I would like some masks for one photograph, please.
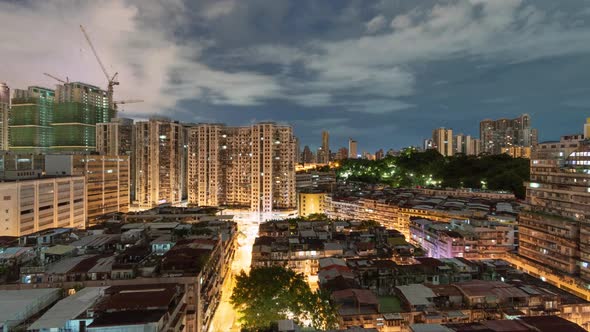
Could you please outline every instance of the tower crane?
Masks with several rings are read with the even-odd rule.
[[[69,83],[69,79],[67,76],[65,82],[64,80],[57,77],[48,73],[43,73],[44,75],[49,77],[59,82],[64,84]]]
[[[135,103],[140,103],[145,101],[142,100],[123,100],[119,101],[113,101],[113,103],[115,106],[116,107],[119,105]]]
[[[107,71],[98,54],[91,40],[84,27],[80,24],[80,28],[92,51],[104,74],[108,82],[107,96],[108,98],[109,108],[116,110],[116,105],[113,100],[114,85],[119,85],[118,79],[117,81],[118,71],[111,77]]]

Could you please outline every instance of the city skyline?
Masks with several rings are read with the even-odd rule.
[[[513,118],[523,113],[531,113],[534,127],[539,129],[539,141],[554,139],[571,131],[584,115],[580,111],[590,105],[583,82],[588,81],[588,74],[576,69],[585,66],[589,46],[584,42],[590,34],[585,19],[590,12],[583,1],[559,3],[559,16],[553,1],[467,2],[382,2],[376,1],[357,3],[349,1],[327,3],[276,1],[270,6],[264,2],[244,3],[229,1],[175,2],[164,7],[156,2],[46,3],[0,3],[0,19],[11,26],[8,37],[17,32],[20,37],[13,43],[0,46],[4,59],[9,63],[2,78],[12,90],[38,84],[52,88],[55,82],[41,74],[45,72],[106,88],[106,81],[78,27],[79,22],[85,25],[109,71],[118,72],[121,83],[115,90],[115,99],[142,98],[145,103],[125,106],[126,117],[141,119],[165,112],[175,120],[190,122],[223,122],[231,126],[271,120],[293,124],[302,146],[317,148],[322,130],[330,130],[332,148],[344,146],[351,135],[358,141],[360,151],[418,145],[436,127],[448,127],[467,135],[476,136],[478,122],[484,118]],[[78,17],[78,23],[62,17]],[[375,49],[369,57],[365,48]],[[413,47],[398,47],[409,42]]]

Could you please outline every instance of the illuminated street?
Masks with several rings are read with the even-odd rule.
[[[234,284],[234,280],[233,276],[240,273],[241,270],[249,271],[251,260],[251,255],[252,247],[258,231],[258,222],[253,220],[259,219],[258,214],[254,215],[240,211],[229,211],[224,214],[234,214],[234,219],[238,224],[238,230],[240,234],[238,237],[238,244],[232,265],[232,276],[226,280],[223,286],[222,293],[222,299],[213,318],[209,331],[211,332],[218,331],[239,331],[237,312],[234,311],[230,303],[230,299]]]

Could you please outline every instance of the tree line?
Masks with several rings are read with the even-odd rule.
[[[412,149],[403,150],[398,156],[389,156],[380,160],[349,159],[342,161],[336,171],[339,179],[376,184],[386,184],[395,187],[403,187],[466,188],[513,191],[517,198],[525,198],[524,181],[528,181],[530,176],[529,159],[523,158],[513,158],[506,154],[496,155],[469,156],[461,154],[449,157],[444,157],[434,149],[421,152]]]

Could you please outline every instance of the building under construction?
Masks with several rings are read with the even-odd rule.
[[[9,150],[19,152],[32,152],[36,153],[49,152],[53,144],[53,129],[51,125],[53,121],[55,101],[55,94],[54,90],[37,86],[32,86],[25,90],[15,89],[12,101],[12,108],[8,119],[9,125]]]

